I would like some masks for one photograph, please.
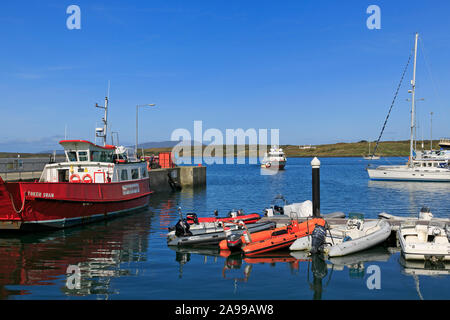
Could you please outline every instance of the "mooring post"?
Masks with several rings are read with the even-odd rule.
[[[312,192],[313,212],[313,216],[316,217],[320,217],[320,166],[320,162],[318,158],[314,157],[315,158],[311,161],[312,171]]]

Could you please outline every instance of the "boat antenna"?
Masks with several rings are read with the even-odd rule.
[[[408,67],[412,56],[412,52],[411,52],[406,65],[404,69],[398,86],[396,91],[392,102],[388,112],[387,116],[385,120],[381,131],[376,143],[372,156],[373,159],[373,157],[376,153],[378,146],[379,142],[381,138],[387,123],[389,117],[395,102],[400,88],[402,83]]]
[[[108,81],[108,85],[107,96],[105,97],[105,101],[104,106],[100,106],[96,103],[95,107],[105,109],[104,116],[102,119],[103,124],[103,128],[96,128],[96,137],[104,138],[103,139],[103,146],[105,146],[107,141],[107,134],[108,126],[107,122],[108,110],[109,94],[110,90],[110,81]]]

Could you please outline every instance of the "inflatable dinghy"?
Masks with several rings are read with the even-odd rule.
[[[215,217],[199,217],[194,213],[188,213],[186,216],[187,222],[191,224],[206,223],[219,222],[233,222],[242,221],[247,224],[256,223],[261,217],[259,214],[255,213],[250,214],[246,214],[241,210],[234,211],[230,211],[227,217],[218,217],[218,211],[216,210],[214,211]]]
[[[391,225],[385,220],[378,220],[366,222],[359,216],[353,216],[348,221],[346,226],[337,226],[328,230],[317,230],[321,232],[317,236],[313,235],[296,240],[290,247],[290,250],[310,250],[312,253],[321,251],[331,257],[343,256],[364,250],[375,246],[385,241],[391,234]]]
[[[289,247],[296,239],[304,237],[310,234],[314,230],[317,225],[325,226],[325,220],[321,218],[313,218],[304,222],[300,223],[294,220],[285,230],[281,230],[273,233],[267,238],[263,240],[258,241],[254,241],[245,244],[242,248],[244,254],[248,256],[258,254],[275,250],[287,247]]]
[[[241,235],[246,229],[250,232],[256,232],[275,228],[276,224],[275,222],[259,222],[248,225],[235,224],[218,227],[202,229],[197,229],[189,230],[189,225],[182,220],[180,220],[175,231],[169,233],[167,237],[167,242],[169,246],[173,245],[177,246],[192,245],[216,245],[228,236],[234,234]]]

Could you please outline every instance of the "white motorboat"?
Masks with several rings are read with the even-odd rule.
[[[277,146],[273,146],[267,154],[266,152],[261,162],[261,167],[266,168],[273,168],[281,170],[283,170],[286,164],[286,157],[282,149]]]
[[[361,251],[375,246],[387,240],[391,233],[391,225],[385,220],[377,220],[365,222],[361,216],[355,215],[351,215],[345,226],[332,226],[325,238],[324,244],[320,250],[330,257],[334,257],[343,256]],[[313,250],[313,235],[298,239],[290,246],[290,250]]]
[[[415,181],[431,181],[450,182],[450,178],[449,157],[445,156],[441,157],[440,153],[434,152],[418,152],[414,150],[415,116],[415,97],[416,75],[417,49],[418,35],[416,32],[415,38],[413,80],[411,80],[412,89],[408,91],[412,94],[411,101],[411,121],[410,144],[410,153],[409,160],[405,165],[387,166],[379,166],[375,168],[366,168],[370,179],[375,180]],[[449,140],[447,145],[450,145],[450,141]]]
[[[402,224],[397,232],[402,252],[402,254],[406,260],[420,260],[443,261],[450,261],[450,228],[448,224],[447,225],[429,220],[427,224],[418,223],[418,221],[412,223],[410,222]]]

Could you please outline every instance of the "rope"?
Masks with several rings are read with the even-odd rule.
[[[21,217],[21,219],[23,218],[21,214],[23,211],[26,199],[24,194],[23,198],[22,205],[20,210],[17,210],[14,203],[11,193],[9,193],[9,195],[12,205],[12,207],[17,214]]]
[[[379,136],[375,147],[373,152],[372,157],[376,154],[376,151],[378,147],[379,142],[381,138],[385,128],[392,109],[395,102],[400,88],[406,72],[408,66],[410,62],[412,56],[412,52],[411,52],[406,65],[404,69],[398,86],[392,102],[388,113],[386,118]]]

